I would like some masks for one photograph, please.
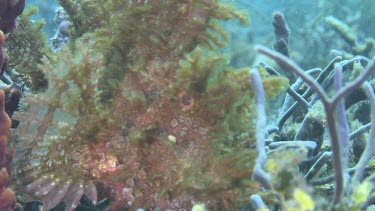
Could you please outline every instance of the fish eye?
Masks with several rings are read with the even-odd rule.
[[[186,94],[184,94],[181,98],[181,103],[186,106],[188,106],[192,104],[193,103],[193,99],[190,95]]]
[[[180,100],[180,104],[181,104],[183,108],[187,110],[192,108],[194,104],[194,99],[192,95],[185,91],[181,91],[183,92],[180,92],[179,96]]]

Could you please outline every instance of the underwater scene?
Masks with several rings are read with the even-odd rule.
[[[375,52],[374,48],[375,6],[372,0],[305,0],[20,0],[0,0],[0,211],[238,211],[344,211],[375,210]]]

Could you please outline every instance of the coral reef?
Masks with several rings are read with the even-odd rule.
[[[338,19],[332,16],[328,16],[330,17],[326,17],[326,21],[342,38],[349,46],[350,49],[350,53],[349,53],[345,52],[343,56],[345,58],[349,58],[354,56],[350,54],[351,53],[355,55],[359,55],[368,56],[371,51],[374,47],[375,41],[371,38],[367,38],[365,39],[363,44],[359,42],[358,38],[354,30],[349,26]]]
[[[63,45],[69,42],[69,26],[71,25],[71,21],[68,20],[68,16],[65,11],[62,7],[58,7],[55,11],[55,15],[54,20],[57,25],[58,23],[58,29],[55,33],[55,34],[51,39],[52,44],[54,48],[54,50],[60,50],[62,45]]]
[[[11,121],[4,108],[5,104],[5,97],[4,92],[0,89],[0,211],[12,211],[16,204],[16,200],[15,195],[12,190],[8,187],[10,180],[9,176],[11,172],[12,166],[12,159],[14,152],[10,150],[7,150],[7,146],[10,130],[11,125]]]
[[[12,167],[12,160],[14,155],[14,151],[7,149],[8,140],[10,135],[10,129],[12,122],[5,110],[5,105],[6,101],[4,91],[0,89],[0,211],[10,211],[14,209],[16,205],[16,200],[14,192],[8,187],[10,182],[10,178]],[[22,13],[25,6],[25,1],[21,0],[11,1],[6,0],[0,2],[0,68],[1,70],[0,75],[3,75],[8,63],[8,58],[4,50],[6,36],[4,35],[15,30],[16,28],[16,18]]]
[[[289,36],[290,30],[287,24],[283,15],[279,12],[275,12],[273,15],[273,24],[276,41],[274,44],[274,49],[284,55],[289,57],[288,46]]]
[[[20,122],[10,143],[16,150],[13,188],[27,198],[25,207],[43,205],[43,209],[144,210],[353,210],[366,209],[375,202],[374,166],[375,112],[374,80],[375,62],[366,57],[373,54],[373,40],[351,28],[363,9],[348,10],[354,3],[349,1],[332,16],[319,7],[335,6],[335,1],[320,1],[312,14],[289,13],[302,4],[304,12],[312,7],[312,3],[304,1],[298,5],[292,0],[285,0],[285,11],[273,13],[273,28],[276,39],[272,50],[258,45],[255,54],[248,53],[253,43],[261,40],[272,46],[272,27],[255,39],[252,28],[245,29],[247,36],[230,34],[221,26],[247,24],[247,15],[233,8],[228,1],[210,0],[124,0],[59,0],[56,21],[59,28],[51,46],[47,46],[45,37],[41,32],[43,21],[31,22],[30,17],[38,10],[31,8],[20,17],[18,30],[8,35],[0,34],[0,52],[9,51],[10,62],[2,55],[4,75],[12,78],[7,82],[22,86],[21,109],[12,116]],[[6,209],[13,209],[14,197],[8,189],[12,150],[5,151],[8,135],[2,136],[0,131],[0,191],[11,197]],[[256,14],[272,22],[271,17],[266,17],[270,0],[263,0],[263,8]],[[21,95],[8,89],[6,102]],[[323,68],[302,69],[297,63],[303,66],[327,65]],[[240,1],[250,9],[256,2]],[[22,1],[11,1],[15,8]],[[256,60],[255,66],[242,68]],[[221,48],[230,42],[234,45],[228,48]],[[5,101],[0,91],[0,104]],[[354,12],[347,16],[342,11]],[[327,57],[333,45],[335,49]],[[14,109],[5,108],[11,114]]]
[[[258,181],[272,193],[276,194],[278,199],[277,206],[287,210],[324,210],[328,209],[335,210],[362,210],[374,203],[373,168],[370,160],[374,151],[375,121],[375,100],[374,89],[368,80],[375,71],[375,59],[369,60],[365,56],[341,61],[341,57],[336,58],[315,78],[310,75],[309,71],[305,71],[284,55],[261,46],[257,46],[255,50],[266,55],[276,61],[280,65],[294,73],[299,77],[291,87],[296,90],[299,79],[304,81],[309,87],[300,97],[309,101],[305,106],[312,108],[319,99],[323,107],[325,114],[323,118],[326,122],[330,142],[328,147],[321,150],[321,144],[314,141],[306,140],[300,141],[301,135],[307,128],[305,121],[314,115],[312,109],[307,113],[295,135],[295,139],[291,141],[272,139],[266,142],[263,134],[267,134],[265,115],[262,115],[265,106],[260,79],[256,71],[251,71],[251,76],[253,87],[257,101],[257,128],[256,132],[258,157],[254,169],[253,178]],[[345,100],[353,100],[350,94],[359,89],[363,89],[369,101],[371,112],[371,119],[369,124],[359,128],[350,133],[350,125],[346,114],[349,107],[361,101],[357,98],[353,104],[345,104]],[[354,138],[370,129],[366,145],[358,159],[352,163],[353,157],[350,153],[350,146]],[[323,200],[318,196],[313,194],[312,189],[307,185],[320,186],[334,181],[332,201]],[[287,97],[284,104],[289,108],[281,111],[279,121],[286,122],[281,119],[290,117],[290,112],[297,112],[299,102],[290,103]],[[355,73],[356,77],[347,82],[344,79],[344,70],[351,69],[356,69],[359,62],[367,63],[366,68],[360,68],[359,73]],[[316,178],[322,166],[332,158],[332,175],[324,177]],[[258,208],[268,210],[260,195],[256,194],[251,197]],[[300,172],[293,169],[298,164],[301,170],[306,172],[303,179]],[[281,132],[284,123],[278,125],[276,131]],[[320,152],[315,155],[309,151],[316,150],[317,145]],[[330,98],[329,93],[331,85],[335,92]],[[317,93],[310,100],[308,96],[313,92]],[[268,202],[274,206],[273,202],[268,197]],[[267,160],[267,155],[272,159]],[[285,160],[280,162],[281,157]],[[268,153],[266,146],[270,149]]]
[[[22,99],[22,111],[13,115],[20,123],[17,132],[18,137],[17,144],[16,175],[18,188],[42,201],[46,210],[53,208],[61,201],[65,201],[69,210],[73,210],[85,194],[94,204],[100,199],[108,197],[112,202],[112,209],[117,210],[124,208],[135,210],[139,208],[190,210],[195,204],[204,203],[208,208],[234,210],[248,203],[248,197],[254,190],[250,177],[256,151],[247,149],[254,141],[254,123],[253,94],[250,90],[251,84],[247,78],[248,68],[235,70],[228,65],[228,59],[219,53],[219,49],[227,40],[227,34],[217,24],[218,20],[238,19],[244,24],[247,17],[228,6],[213,0],[185,1],[132,1],[112,0],[104,2],[80,0],[60,0],[60,4],[66,11],[72,24],[69,29],[70,43],[51,58],[45,58],[40,67],[48,80],[48,89],[42,93],[30,94]],[[283,77],[270,75],[260,67],[267,96],[272,97],[287,88],[288,80]]]

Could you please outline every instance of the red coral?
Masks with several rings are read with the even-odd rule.
[[[10,156],[13,152],[6,151],[7,141],[8,143],[9,132],[11,125],[11,121],[9,117],[6,113],[4,107],[5,97],[4,92],[0,89],[0,170],[0,210],[2,211],[13,210],[16,202],[14,192],[7,187],[9,182],[9,176],[8,171],[10,172],[11,161]]]

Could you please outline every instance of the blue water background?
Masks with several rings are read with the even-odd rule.
[[[289,48],[292,56],[299,64],[305,68],[310,68],[322,65],[330,60],[329,54],[332,49],[345,50],[349,47],[330,26],[326,23],[325,18],[328,16],[333,16],[344,22],[354,29],[360,42],[366,38],[373,37],[375,26],[375,5],[372,0],[363,0],[359,1],[347,0],[307,0],[303,1],[297,0],[223,0],[235,5],[239,9],[247,11],[249,15],[251,22],[250,26],[239,26],[235,20],[223,24],[231,32],[231,43],[227,46],[226,53],[231,54],[231,62],[233,66],[238,67],[247,66],[253,64],[254,56],[251,52],[254,44],[262,44],[272,48],[274,40],[272,21],[272,14],[276,11],[283,13],[288,23],[290,30]],[[32,18],[37,19],[43,18],[47,21],[44,30],[50,39],[57,29],[57,25],[53,21],[54,11],[58,5],[54,0],[27,0],[27,5],[39,5],[39,13]]]

